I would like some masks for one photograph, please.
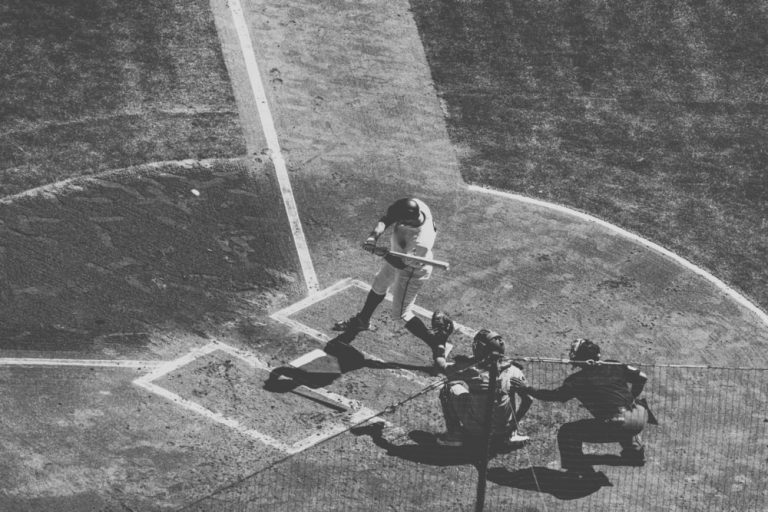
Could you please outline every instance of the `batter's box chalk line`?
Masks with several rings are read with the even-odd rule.
[[[291,316],[334,295],[345,291],[351,288],[357,288],[367,293],[371,288],[370,284],[351,278],[345,278],[326,288],[310,295],[299,301],[270,315],[271,318],[324,344],[328,343],[331,339],[328,335],[290,317]],[[421,385],[427,385],[435,381],[426,379],[410,371],[402,369],[387,369],[390,371]],[[454,321],[455,330],[472,338],[477,331]],[[414,312],[426,318],[431,318],[433,312],[418,305],[414,305]],[[376,361],[385,362],[380,358],[363,352],[366,358]],[[446,357],[454,346],[449,343],[446,347]],[[384,299],[392,302],[392,296],[389,292]]]
[[[300,452],[348,429],[350,425],[355,425],[371,418],[377,414],[372,410],[362,406],[357,402],[320,388],[311,390],[327,399],[337,403],[346,409],[355,410],[352,414],[346,416],[344,422],[328,423],[311,435],[292,444],[286,443],[264,433],[246,426],[235,419],[209,409],[196,402],[185,398],[153,382],[166,375],[193,362],[197,359],[216,352],[223,352],[241,360],[251,367],[271,372],[271,368],[252,354],[220,342],[214,341],[204,346],[194,349],[180,358],[160,364],[153,371],[134,380],[133,384],[164,398],[178,406],[193,412],[207,419],[227,427],[243,435],[259,441],[268,446],[289,454]]]

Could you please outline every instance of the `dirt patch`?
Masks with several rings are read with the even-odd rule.
[[[173,321],[190,329],[216,318],[214,323],[237,319],[237,311],[246,308],[263,312],[269,308],[275,294],[296,286],[292,241],[284,237],[288,223],[278,198],[263,191],[273,186],[264,168],[252,167],[251,162],[173,164],[117,171],[91,179],[77,180],[0,204],[4,285],[2,323],[7,337],[16,341],[8,348],[33,348],[41,330],[58,331],[64,349],[66,336],[88,343],[100,336],[128,333],[137,341],[136,334]],[[46,344],[55,340],[45,335]]]

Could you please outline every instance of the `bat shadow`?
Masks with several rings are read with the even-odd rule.
[[[598,491],[601,487],[612,486],[607,476],[600,471],[581,478],[577,478],[565,472],[538,466],[511,471],[502,467],[488,468],[487,480],[503,486],[549,494],[560,500],[571,500],[585,497]]]
[[[264,385],[264,389],[274,392],[287,392],[301,385],[313,388],[319,388],[327,386],[343,374],[363,368],[382,369],[402,369],[426,372],[432,374],[433,370],[431,366],[423,366],[392,362],[387,362],[369,359],[361,352],[350,345],[357,333],[351,332],[344,332],[329,341],[323,349],[334,364],[330,364],[325,370],[311,370],[290,366],[281,366],[272,370]]]

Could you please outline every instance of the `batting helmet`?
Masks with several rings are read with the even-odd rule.
[[[477,360],[482,360],[492,354],[497,355],[503,355],[505,351],[504,341],[499,333],[486,329],[481,329],[474,337],[472,346],[473,354]]]
[[[404,198],[396,201],[393,205],[389,213],[396,221],[418,220],[420,216],[420,210],[417,202],[411,198]]]
[[[579,338],[574,340],[571,344],[569,355],[570,360],[575,361],[598,361],[600,357],[600,349],[598,345],[588,339],[583,338]]]

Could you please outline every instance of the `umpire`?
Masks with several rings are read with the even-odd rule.
[[[645,400],[637,400],[647,381],[647,376],[636,367],[607,361],[600,363],[600,350],[598,345],[586,339],[576,339],[572,343],[569,355],[572,364],[581,370],[566,378],[560,387],[552,390],[523,387],[516,390],[539,400],[564,402],[573,398],[577,398],[594,417],[567,423],[561,426],[557,435],[562,468],[580,478],[595,471],[584,456],[582,442],[597,443],[608,443],[617,442],[622,446],[621,457],[627,465],[643,465],[645,461],[644,449],[640,439],[640,434],[647,423],[656,424],[656,420],[648,409]]]

